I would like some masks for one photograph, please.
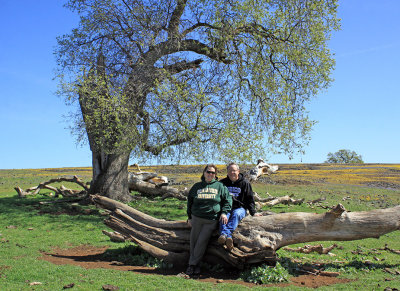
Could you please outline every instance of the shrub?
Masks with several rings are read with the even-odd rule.
[[[264,265],[259,266],[246,271],[241,274],[241,278],[245,281],[253,283],[263,284],[270,283],[275,283],[284,282],[288,281],[289,275],[288,271],[278,262],[275,267]]]

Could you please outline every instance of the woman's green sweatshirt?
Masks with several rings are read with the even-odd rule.
[[[202,218],[212,220],[217,220],[222,213],[226,214],[230,212],[232,205],[232,199],[230,194],[227,188],[223,184],[216,180],[213,180],[209,183],[205,182],[204,177],[202,181],[197,183],[193,185],[189,192],[187,203],[187,210],[188,218],[191,219],[192,215]]]

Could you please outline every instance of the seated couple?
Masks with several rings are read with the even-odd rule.
[[[230,251],[233,247],[232,232],[235,230],[239,223],[245,216],[247,209],[251,215],[256,215],[254,199],[252,189],[250,184],[239,171],[239,166],[234,163],[230,163],[227,167],[227,177],[223,179],[219,183],[217,175],[217,167],[213,164],[209,164],[204,168],[201,181],[193,185],[189,192],[187,205],[188,223],[191,227],[190,240],[190,252],[189,265],[186,271],[187,275],[200,274],[200,262],[205,252],[210,238],[219,221],[220,236],[217,241],[221,244],[225,244]]]

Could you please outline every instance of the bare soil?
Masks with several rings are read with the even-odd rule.
[[[176,269],[162,270],[149,267],[125,265],[126,264],[116,261],[105,260],[103,254],[108,248],[107,246],[101,247],[97,247],[89,245],[82,245],[75,247],[66,249],[54,248],[50,253],[42,253],[42,256],[37,259],[45,260],[57,265],[76,265],[88,269],[101,268],[133,272],[143,274],[148,274],[168,276],[177,276],[191,279],[185,275],[183,269]],[[262,285],[266,287],[271,286],[278,286],[282,287],[293,286],[298,286],[312,288],[340,283],[346,283],[352,281],[348,279],[342,279],[334,277],[307,275],[301,275],[303,276],[293,277],[290,282],[285,283]],[[256,284],[245,282],[239,279],[240,272],[236,270],[231,270],[223,273],[204,271],[199,277],[193,278],[199,281],[210,282],[215,284],[224,283],[230,283],[237,284],[249,287],[257,286]]]

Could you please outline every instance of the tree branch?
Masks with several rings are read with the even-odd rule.
[[[180,73],[181,72],[190,69],[199,68],[200,66],[200,64],[204,61],[201,59],[196,59],[196,60],[189,62],[186,61],[178,62],[174,64],[166,66],[164,66],[164,69],[172,74]]]
[[[167,29],[170,38],[174,38],[178,36],[179,31],[179,26],[180,20],[186,6],[187,0],[178,0],[177,3],[176,7],[171,16],[170,22],[168,27]]]

